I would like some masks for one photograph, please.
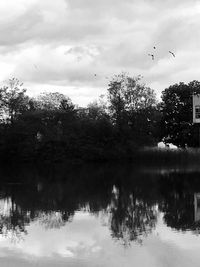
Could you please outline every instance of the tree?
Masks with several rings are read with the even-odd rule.
[[[200,82],[195,80],[187,84],[180,82],[179,84],[175,84],[165,89],[162,93],[162,106],[161,104],[162,112],[162,120],[161,124],[162,132],[162,136],[166,141],[171,142],[179,146],[183,147],[187,144],[189,146],[198,146],[198,131],[197,127],[193,124],[192,119],[192,94],[200,94]]]
[[[32,104],[33,108],[43,110],[71,110],[71,112],[74,108],[74,104],[73,106],[71,99],[63,94],[56,92],[53,93],[49,92],[43,92],[37,97],[32,99]]]
[[[137,111],[133,112],[130,114],[129,123],[133,133],[134,133],[134,138],[138,145],[155,145],[160,139],[160,131],[161,131],[160,127],[160,123],[162,116],[160,110],[159,105],[155,106],[150,106]]]
[[[108,117],[107,113],[106,112],[105,107],[101,102],[99,103],[96,101],[89,103],[87,107],[88,113],[88,117],[94,120],[97,120],[104,117]]]
[[[120,123],[123,118],[125,113],[140,110],[152,106],[156,105],[156,97],[154,91],[150,88],[141,83],[141,76],[133,77],[129,77],[127,74],[123,73],[122,74],[115,76],[108,86],[108,97],[110,105],[110,110],[114,119],[116,123]]]
[[[19,79],[14,78],[10,79],[9,78],[7,85],[4,86],[0,88],[0,107],[1,117],[3,121],[7,120],[8,121],[12,124],[17,117],[18,116],[27,110],[28,110],[29,106],[29,98],[26,94],[26,89],[23,88],[23,83],[20,83]]]
[[[113,123],[117,126],[120,140],[124,140],[126,142],[133,143],[133,140],[136,145],[141,145],[149,144],[149,140],[150,140],[148,136],[152,135],[150,128],[154,127],[156,125],[154,121],[156,119],[155,115],[156,103],[156,97],[154,91],[150,88],[141,83],[141,76],[135,77],[137,78],[129,77],[127,74],[123,73],[122,74],[115,76],[109,84],[108,92],[109,108],[111,116]]]

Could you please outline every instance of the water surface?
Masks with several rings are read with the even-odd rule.
[[[96,165],[71,167],[62,165],[51,165],[38,168],[29,166],[5,168],[1,170],[0,197],[0,266],[121,266],[146,266],[150,267],[175,266],[199,266],[200,257],[200,169],[196,166],[135,166],[131,164]]]

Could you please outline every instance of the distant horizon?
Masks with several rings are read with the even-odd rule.
[[[57,92],[62,94],[70,98],[74,104],[79,106],[82,107],[87,107],[87,105],[96,101],[98,101],[99,97],[103,95],[107,96],[107,92],[108,86],[106,88],[106,86],[98,88],[96,92],[96,96],[92,98],[93,97],[87,94],[86,94],[84,99],[83,95],[81,99],[80,100],[79,95],[78,88],[73,88],[76,92],[77,90],[77,95],[72,94],[68,94],[67,91],[68,87],[63,85],[64,86],[56,85],[45,85],[47,84],[42,85],[40,89],[36,86],[32,84],[28,85],[28,83],[24,83],[22,80],[18,80],[23,84],[22,88],[26,89],[26,94],[30,97],[35,97],[43,93],[53,93]],[[159,102],[161,99],[161,94],[163,90],[168,87],[162,88],[159,93],[156,90],[145,83],[145,86],[150,88],[153,89],[156,94],[156,98]],[[11,77],[5,80],[0,83],[0,86],[4,86]],[[109,82],[110,81],[111,81],[114,76],[119,74],[121,73],[117,73],[110,77],[110,80],[108,78],[107,82],[107,86]],[[142,76],[141,83],[144,83],[143,77]],[[19,79],[16,77],[12,77],[13,78]],[[93,88],[87,88],[90,89],[95,89]],[[168,88],[169,86],[173,84],[169,84]],[[135,77],[137,76],[133,76],[131,77]]]
[[[106,96],[108,87],[104,87],[98,88],[99,90],[95,92],[100,94],[96,94],[96,96],[92,98],[91,96],[86,94],[85,100],[83,96],[80,100],[79,95],[78,88],[73,88],[77,91],[77,95],[71,95],[67,93],[67,86],[53,85],[42,85],[43,89],[40,88],[40,90],[35,89],[33,85],[32,84],[33,88],[30,87],[32,86],[26,86],[21,80],[19,81],[23,83],[23,88],[27,90],[26,92],[28,96],[33,97],[35,97],[43,93],[53,93],[57,92],[62,94],[68,97],[72,100],[73,104],[77,105],[81,107],[87,107],[88,105],[89,104],[99,100],[100,96],[102,95]],[[162,92],[167,88],[172,85],[181,83],[182,82],[186,83],[186,84],[192,81],[191,79],[190,81],[186,82],[182,81],[178,81],[168,85],[159,90],[159,92],[158,92],[153,88],[147,84],[145,82],[145,86],[150,88],[153,89],[156,95],[156,99],[157,101],[161,101]],[[143,77],[142,76],[141,83],[144,83]],[[115,76],[116,75],[113,75],[110,80]],[[4,86],[5,83],[0,84]],[[133,76],[131,77],[135,77],[137,76]],[[91,90],[94,88],[90,88]],[[121,73],[116,74],[117,75]],[[85,101],[82,100],[84,99]]]
[[[87,107],[87,105],[96,101],[98,101],[99,97],[102,95],[107,95],[107,91],[108,87],[95,88],[96,89],[96,96],[84,95],[84,93],[80,99],[78,89],[74,89],[77,91],[77,95],[67,93],[67,87],[65,86],[54,85],[52,86],[45,85],[43,86],[44,90],[32,90],[32,88],[25,85],[24,84],[24,88],[27,89],[27,93],[30,97],[34,97],[37,96],[42,93],[47,92],[56,92],[61,93],[68,97],[72,100],[73,104],[77,105],[81,107]],[[155,91],[156,95],[156,98],[159,102],[161,99],[161,93],[157,93],[155,89],[145,84],[148,88],[149,87]],[[94,89],[94,88],[87,88],[91,90]],[[162,92],[165,88],[162,88],[164,89],[160,91]]]

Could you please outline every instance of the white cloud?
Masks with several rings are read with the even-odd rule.
[[[47,86],[61,88],[75,88],[74,96],[78,90],[81,96],[77,100],[79,104],[85,103],[83,95],[87,94],[87,100],[92,101],[100,89],[106,91],[105,77],[113,75],[125,70],[132,75],[142,74],[149,85],[155,85],[155,89],[161,91],[165,86],[175,82],[186,81],[197,79],[200,70],[199,61],[199,52],[200,38],[199,31],[200,23],[199,19],[200,7],[199,2],[194,0],[189,1],[134,0],[104,0],[100,1],[94,0],[45,0],[41,1],[37,0],[3,0],[0,4],[0,81],[12,76],[16,76],[28,85],[33,85],[31,90],[39,92],[41,85],[46,88]],[[155,53],[155,61],[152,61],[147,53]],[[170,58],[169,49],[176,54],[176,58]],[[156,51],[152,48],[156,44]]]

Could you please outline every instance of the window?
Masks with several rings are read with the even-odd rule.
[[[200,106],[195,106],[195,117],[196,119],[200,119]]]

